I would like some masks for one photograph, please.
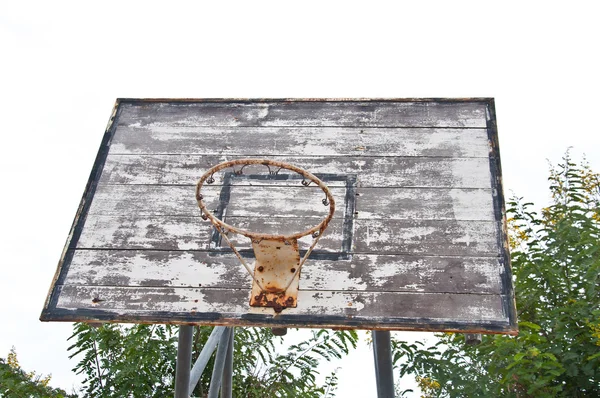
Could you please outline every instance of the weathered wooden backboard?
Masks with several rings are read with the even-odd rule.
[[[41,319],[45,321],[93,321],[183,323],[242,325],[516,333],[516,318],[508,250],[494,103],[492,99],[304,100],[158,100],[118,99],[60,261]],[[271,308],[250,307],[251,278],[211,226],[201,219],[194,192],[197,179],[210,167],[227,160],[258,157],[288,162],[319,176],[330,188],[338,204],[334,218],[301,272],[297,305],[276,315]],[[319,201],[310,204],[311,195],[293,180],[265,181],[250,174],[238,178],[230,173],[215,182],[207,202],[226,221],[257,232],[294,233],[316,224],[324,211]],[[243,251],[251,243],[233,238]],[[310,242],[299,242],[305,250]]]

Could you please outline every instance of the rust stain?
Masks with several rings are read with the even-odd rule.
[[[268,307],[272,308],[277,313],[281,313],[285,309],[289,307],[296,307],[296,298],[285,294],[286,293],[275,293],[261,292],[260,294],[253,297],[250,302],[250,305],[256,307]]]

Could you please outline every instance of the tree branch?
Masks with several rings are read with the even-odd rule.
[[[99,383],[101,388],[104,388],[102,380],[101,369],[99,362],[98,355],[98,351],[96,341],[96,336],[94,336],[93,344],[94,348],[94,353],[96,366]]]
[[[267,387],[266,391],[269,391],[271,387],[275,382],[277,380],[282,376],[285,371],[286,371],[296,363],[297,363],[299,359],[309,352],[316,346],[324,342],[326,340],[324,339],[320,340],[319,340],[305,350],[299,355],[286,367],[279,372],[279,373]]]

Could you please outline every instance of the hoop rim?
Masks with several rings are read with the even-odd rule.
[[[335,202],[334,198],[326,184],[313,174],[299,167],[283,162],[267,159],[239,159],[220,163],[212,167],[202,175],[196,185],[195,195],[199,207],[203,215],[207,217],[215,227],[220,228],[224,233],[231,232],[242,235],[254,240],[279,240],[284,241],[296,239],[316,233],[320,236],[327,227],[333,216],[335,209]],[[244,167],[248,165],[263,165],[268,167],[271,174],[270,166],[278,167],[277,172],[282,169],[293,171],[314,183],[324,192],[329,203],[329,212],[325,218],[317,225],[304,231],[288,235],[257,233],[232,226],[218,219],[206,208],[201,191],[204,184],[208,180],[217,172],[227,168],[232,167],[242,165]]]

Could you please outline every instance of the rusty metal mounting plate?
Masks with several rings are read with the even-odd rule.
[[[278,313],[289,307],[296,307],[300,272],[299,273],[300,257],[297,239],[286,240],[264,239],[252,243],[255,255],[254,276],[250,306],[271,307]]]

